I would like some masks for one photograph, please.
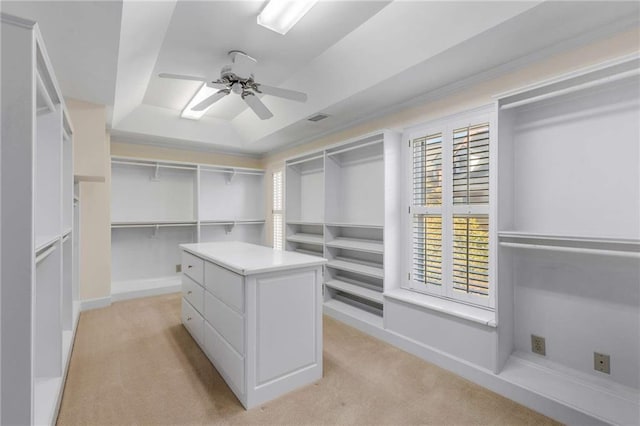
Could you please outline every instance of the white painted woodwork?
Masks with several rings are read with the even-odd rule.
[[[175,290],[180,281],[177,267],[181,265],[180,244],[217,241],[244,241],[262,245],[265,239],[263,170],[205,165],[190,163],[122,157],[112,157],[112,296],[118,300],[166,293]]]
[[[282,251],[242,242],[216,242],[180,245],[188,259],[198,257],[204,264],[204,275],[198,283],[185,276],[183,282],[183,301],[182,320],[244,407],[249,409],[322,378],[322,265],[327,261],[323,258]],[[187,294],[199,285],[204,285],[204,308],[198,312],[190,302],[193,293]],[[200,341],[198,323],[203,316],[203,340]]]
[[[37,24],[2,13],[1,18],[2,62],[11,66],[2,66],[2,110],[1,205],[2,296],[0,309],[2,329],[1,335],[0,424],[55,424],[78,317],[77,294],[73,294],[72,279],[75,264],[73,255],[75,234],[72,230],[73,216],[72,127]]]
[[[204,261],[201,259],[189,253],[182,251],[182,270],[185,274],[193,279],[197,283],[204,283]]]
[[[398,261],[400,249],[399,238],[400,184],[400,137],[397,133],[384,130],[332,145],[323,150],[286,160],[285,183],[286,250],[328,258],[324,278],[326,284],[325,301],[330,315],[344,309],[340,316],[353,316],[381,328],[384,299],[382,293],[385,287],[397,287],[400,279]],[[318,181],[321,175],[324,181]],[[363,315],[356,314],[363,310]]]
[[[498,324],[497,369],[505,379],[573,407],[598,419],[609,423],[630,424],[640,421],[640,297],[638,258],[640,251],[640,200],[634,194],[640,193],[640,132],[637,119],[640,113],[639,78],[640,58],[631,55],[499,96],[500,115],[499,194]],[[611,356],[611,374],[607,375],[593,370],[593,352],[605,353]],[[544,357],[531,353],[531,334],[546,337],[546,353]]]
[[[202,286],[185,274],[182,274],[181,286],[182,288],[182,295],[196,310],[200,312],[204,312],[204,289]]]

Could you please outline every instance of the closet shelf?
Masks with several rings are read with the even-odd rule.
[[[326,243],[326,247],[354,250],[365,252],[380,254],[384,254],[384,246],[382,241],[360,239],[350,238],[338,238]]]
[[[339,318],[343,316],[354,318],[378,328],[383,328],[383,317],[351,305],[340,300],[335,299],[331,299],[324,302],[324,310],[334,316]]]
[[[304,225],[319,226],[323,226],[323,223],[321,222],[306,221],[298,220],[290,220],[286,222],[288,226],[289,225]]]
[[[312,234],[298,233],[299,234],[294,234],[287,237],[287,241],[301,243],[319,245],[323,245],[323,236],[321,235]]]
[[[112,222],[111,227],[112,229],[123,228],[133,228],[156,227],[167,227],[190,226],[194,226],[198,223],[195,221],[125,221],[121,222]]]
[[[611,256],[640,258],[640,240],[611,238],[554,235],[549,235],[533,233],[511,232],[499,232],[500,247],[531,249],[534,250],[578,253]]]
[[[325,224],[327,225],[326,226],[338,227],[355,228],[362,228],[379,229],[383,229],[384,227],[383,225],[369,224],[354,223],[334,222],[329,222]]]
[[[381,304],[383,303],[383,295],[381,291],[377,291],[354,283],[358,282],[354,280],[347,280],[343,278],[329,280],[324,284],[328,287],[357,296],[361,298]]]
[[[352,272],[371,277],[380,279],[384,279],[384,269],[380,266],[375,266],[367,264],[361,263],[342,257],[338,257],[338,258],[331,260],[327,263],[327,266],[332,268],[349,272]]]
[[[297,248],[294,250],[293,251],[309,255],[322,257],[324,253],[320,252],[316,252],[312,250],[303,249],[299,248]]]
[[[243,219],[239,220],[231,219],[221,219],[217,220],[203,220],[199,223],[204,226],[226,225],[245,224],[264,224],[266,220],[262,219]]]
[[[46,236],[41,236],[36,238],[35,243],[35,253],[37,253],[41,251],[56,242],[60,237],[59,235],[44,235]]]

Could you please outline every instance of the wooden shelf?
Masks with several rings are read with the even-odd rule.
[[[332,223],[326,223],[326,226],[339,227],[363,228],[378,229],[383,229],[384,227],[383,225],[373,224],[351,223],[346,223],[334,222]]]
[[[57,241],[60,237],[59,235],[46,235],[44,236],[40,236],[36,238],[35,243],[35,251],[36,253],[51,245]]]
[[[319,226],[323,226],[323,223],[321,222],[304,221],[300,220],[289,220],[285,223],[288,225],[300,225]]]
[[[328,281],[324,284],[328,287],[371,301],[381,304],[383,303],[383,293],[354,283],[357,281],[350,282],[342,278]]]
[[[550,235],[531,233],[515,232],[499,232],[500,247],[531,249],[534,250],[578,253],[621,257],[640,258],[640,240],[612,238],[573,236]]]
[[[111,229],[120,228],[129,228],[152,227],[166,227],[189,226],[194,226],[198,223],[195,221],[125,221],[121,222],[111,222]]]
[[[371,264],[360,263],[343,257],[340,257],[333,260],[330,260],[327,264],[328,267],[345,271],[352,272],[371,277],[380,279],[384,279],[384,269],[380,266],[375,266]]]
[[[296,249],[291,251],[309,255],[322,257],[324,253],[320,252],[316,252],[312,250],[308,250],[299,248]]]
[[[300,233],[298,234],[294,234],[287,237],[287,241],[301,243],[319,245],[323,244],[323,235],[311,234]]]
[[[332,299],[324,302],[324,310],[330,315],[339,317],[343,315],[356,319],[378,328],[383,328],[383,320],[382,316],[372,313],[336,299]]]
[[[354,250],[371,253],[384,254],[384,246],[382,241],[350,238],[337,238],[333,240],[326,243],[326,246],[336,248]]]
[[[200,221],[200,225],[220,225],[241,224],[264,224],[266,220],[262,219],[243,219],[239,220],[231,219],[221,219],[217,220],[204,220]]]

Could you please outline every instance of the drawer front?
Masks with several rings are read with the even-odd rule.
[[[204,288],[187,276],[183,274],[182,277],[182,293],[184,298],[200,313],[204,313]]]
[[[244,358],[238,355],[233,349],[220,335],[215,329],[206,322],[204,324],[204,340],[205,350],[216,367],[223,376],[229,385],[242,394],[245,394],[244,381],[245,374],[244,367]]]
[[[191,278],[198,283],[201,284],[204,282],[203,278],[204,264],[203,260],[189,253],[182,251],[182,271]]]
[[[198,344],[202,345],[204,340],[203,335],[203,328],[204,322],[203,318],[190,304],[187,300],[183,298],[182,301],[182,322],[190,333],[194,338]]]
[[[205,267],[205,287],[212,293],[221,300],[238,311],[244,313],[244,277],[207,261]]]
[[[207,322],[215,328],[218,332],[240,355],[244,355],[244,317],[240,314],[232,309],[209,292],[205,292],[204,309],[204,317]]]

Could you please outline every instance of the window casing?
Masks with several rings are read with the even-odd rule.
[[[412,290],[488,308],[494,308],[495,289],[493,285],[494,215],[490,213],[492,209],[495,176],[494,160],[496,147],[492,140],[497,129],[493,122],[493,114],[487,112],[465,117],[445,119],[411,131],[408,135],[406,197],[408,201],[406,246],[408,250],[406,282],[403,286]]]
[[[272,203],[273,244],[273,248],[279,250],[283,250],[283,234],[284,230],[283,215],[283,172],[281,170],[273,173],[272,180],[272,192],[273,196]]]

